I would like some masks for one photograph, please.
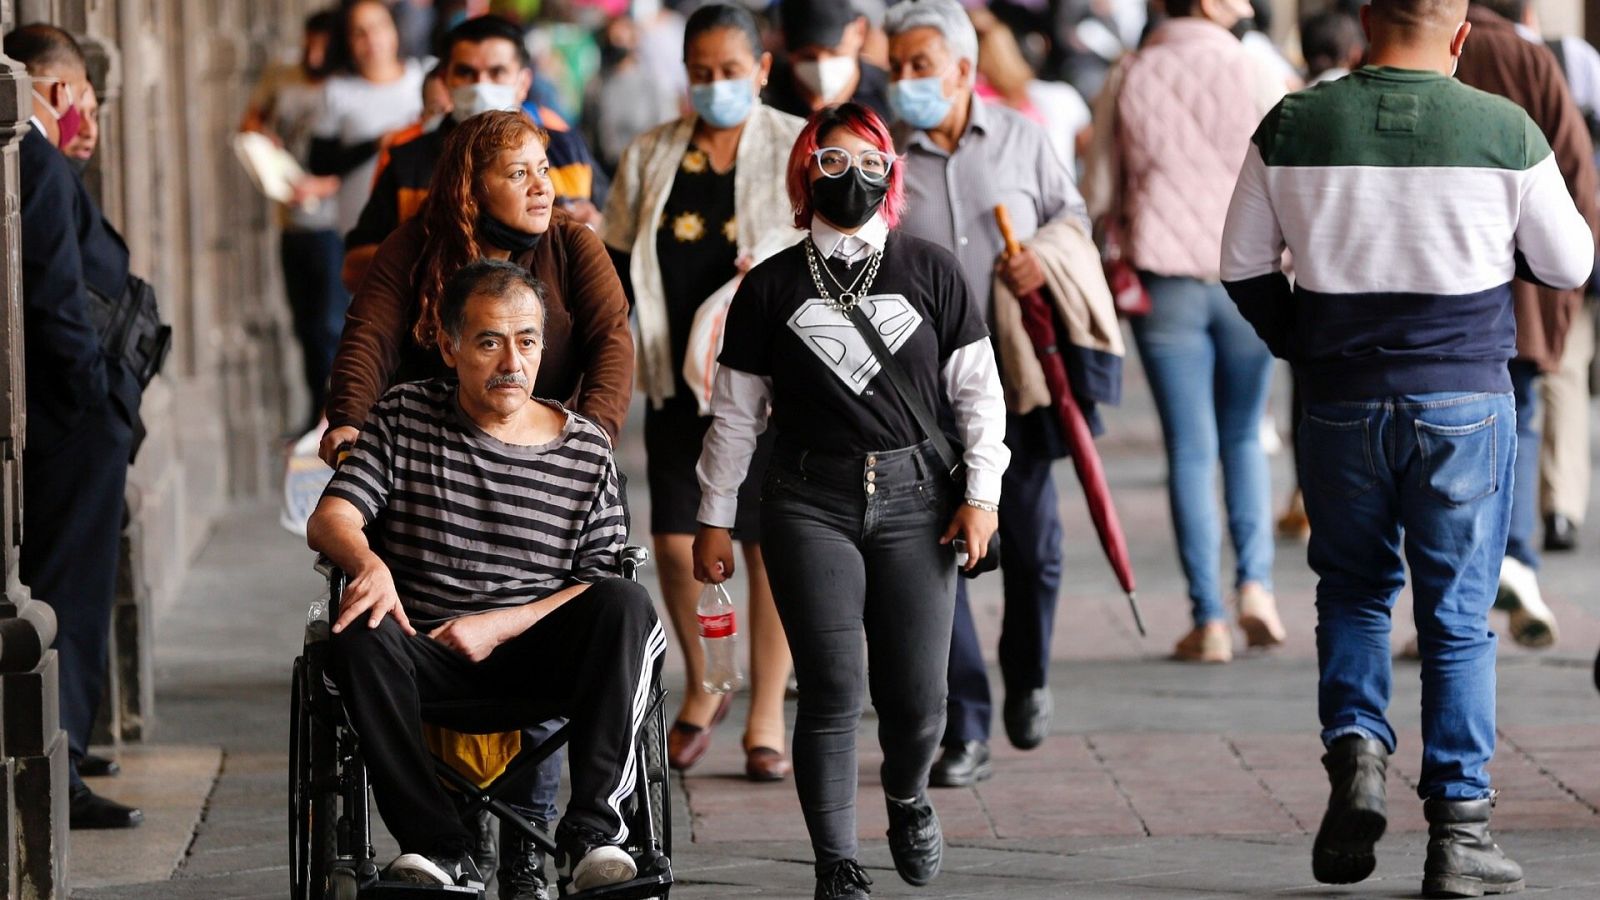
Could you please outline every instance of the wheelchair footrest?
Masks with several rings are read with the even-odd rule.
[[[627,882],[595,888],[586,891],[561,894],[562,900],[652,900],[666,897],[674,880],[669,859],[659,856],[653,863],[641,867],[639,876]]]
[[[362,900],[483,900],[486,895],[483,890],[455,885],[421,885],[398,882],[379,881],[361,890],[359,895]]]

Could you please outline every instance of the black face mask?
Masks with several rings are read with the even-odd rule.
[[[858,168],[853,166],[846,174],[835,178],[824,177],[812,183],[812,202],[814,210],[835,226],[846,229],[858,228],[869,220],[885,199],[888,188],[888,179],[874,183],[863,178]]]
[[[602,42],[599,47],[600,55],[600,63],[603,70],[610,70],[628,58],[631,52],[627,47],[615,45],[608,42]]]
[[[476,237],[480,243],[516,254],[525,252],[535,247],[542,236],[542,234],[526,232],[505,224],[486,212],[480,212],[476,225]]]

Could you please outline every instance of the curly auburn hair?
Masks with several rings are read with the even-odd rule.
[[[548,149],[549,135],[522,111],[493,111],[477,115],[455,126],[446,139],[430,185],[429,193],[418,214],[423,230],[423,246],[412,274],[418,295],[417,317],[411,330],[416,343],[423,347],[436,346],[440,329],[439,304],[447,282],[458,270],[483,256],[483,249],[475,236],[482,198],[481,174],[490,168],[501,151],[518,148],[532,136]]]

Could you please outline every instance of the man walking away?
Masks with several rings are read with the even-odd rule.
[[[1353,883],[1370,875],[1386,820],[1386,764],[1397,740],[1385,714],[1391,696],[1390,615],[1410,565],[1422,664],[1422,762],[1418,787],[1430,829],[1422,892],[1436,898],[1520,891],[1523,871],[1494,844],[1487,826],[1495,799],[1486,770],[1495,742],[1495,637],[1487,625],[1509,527],[1515,476],[1516,415],[1507,363],[1517,353],[1511,282],[1514,275],[1564,290],[1584,283],[1593,262],[1593,236],[1571,200],[1546,138],[1520,108],[1450,79],[1469,32],[1465,0],[1377,0],[1361,11],[1372,63],[1336,82],[1286,97],[1260,124],[1240,175],[1225,230],[1220,269],[1230,294],[1275,354],[1291,360],[1308,396],[1299,438],[1304,491],[1312,527],[1308,560],[1318,575],[1319,712],[1332,792],[1313,850],[1313,873],[1320,882]],[[1281,267],[1284,247],[1293,253],[1297,281],[1292,289]]]

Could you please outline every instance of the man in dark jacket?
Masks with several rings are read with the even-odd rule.
[[[1556,622],[1540,595],[1536,574],[1540,560],[1534,539],[1538,514],[1538,471],[1541,440],[1537,424],[1540,375],[1558,371],[1570,325],[1583,304],[1583,290],[1555,291],[1519,279],[1513,286],[1517,332],[1517,356],[1510,365],[1516,402],[1518,447],[1511,526],[1501,574],[1499,607],[1509,610],[1511,638],[1526,647],[1548,647],[1556,640]],[[1508,98],[1523,107],[1550,143],[1558,166],[1578,208],[1593,230],[1597,221],[1597,179],[1593,146],[1585,119],[1571,97],[1566,81],[1553,54],[1544,46],[1525,40],[1493,5],[1474,3],[1469,8],[1467,21],[1472,24],[1472,39],[1462,54],[1457,77],[1467,85]]]
[[[139,384],[120,360],[106,356],[92,314],[91,290],[115,299],[122,296],[128,277],[128,250],[103,217],[62,151],[78,133],[82,115],[76,103],[89,90],[83,51],[67,33],[48,25],[29,25],[4,37],[5,54],[24,63],[33,82],[33,114],[18,151],[21,186],[21,249],[27,419],[23,465],[24,499],[20,578],[57,612],[61,720],[69,738],[70,824],[73,829],[134,827],[143,819],[140,811],[96,795],[81,780],[89,739],[106,678],[110,616],[114,594],[128,463],[139,425]]]

